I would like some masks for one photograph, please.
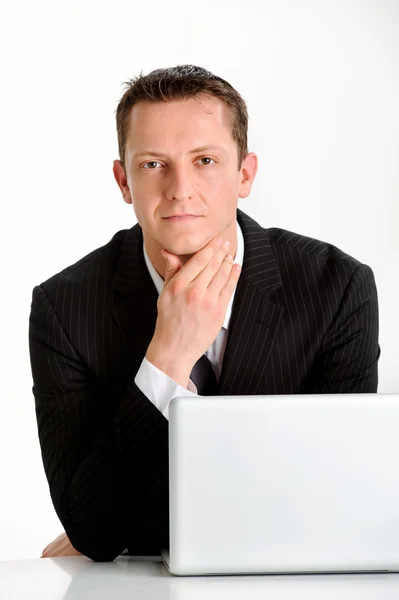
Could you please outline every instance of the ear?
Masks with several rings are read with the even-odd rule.
[[[253,152],[247,154],[242,163],[241,170],[241,180],[239,186],[239,194],[238,194],[240,198],[246,198],[250,194],[251,188],[257,172],[258,168],[258,159],[257,155]]]
[[[132,200],[124,168],[120,160],[113,160],[113,171],[115,179],[118,185],[121,190],[124,201],[129,204],[132,204]]]

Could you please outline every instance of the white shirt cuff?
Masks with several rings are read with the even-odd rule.
[[[135,377],[134,382],[142,392],[158,409],[168,420],[169,404],[173,397],[182,396],[194,396],[198,395],[197,388],[190,378],[187,389],[183,387],[154,365],[144,357],[140,367]]]

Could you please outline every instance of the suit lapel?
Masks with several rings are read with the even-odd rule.
[[[275,336],[276,330],[284,309],[271,301],[268,296],[281,285],[281,279],[277,264],[265,229],[239,209],[237,209],[237,218],[244,236],[244,253],[243,266],[235,294],[219,386],[219,395],[255,395],[266,367]],[[143,240],[141,227],[137,224],[128,230],[123,241],[112,285],[113,289],[120,294],[120,301],[115,303],[113,315],[118,326],[133,352],[134,362],[139,367],[154,333],[157,314],[158,293],[145,264],[142,246]]]
[[[269,295],[282,285],[280,273],[266,230],[239,209],[237,209],[237,218],[244,236],[244,253],[243,264],[233,304],[219,386],[219,395],[252,395],[257,393],[259,384],[265,371],[279,322],[284,309],[269,299]]]
[[[143,239],[141,227],[137,224],[126,232],[126,235],[122,244],[116,269],[112,284],[112,288],[119,294],[119,303],[117,299],[113,308],[113,316],[121,332],[133,353],[132,358],[135,364],[139,367],[154,333],[157,314],[157,307],[158,293],[146,266],[143,251]]]

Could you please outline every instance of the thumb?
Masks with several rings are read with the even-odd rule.
[[[161,252],[161,254],[165,260],[165,275],[164,279],[165,283],[165,287],[171,279],[180,269],[182,265],[178,257],[164,249]]]

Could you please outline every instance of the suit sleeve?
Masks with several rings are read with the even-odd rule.
[[[380,349],[378,341],[379,327],[378,302],[375,280],[371,268],[361,263],[354,271],[345,290],[336,315],[325,337],[305,384],[299,393],[322,393],[326,394],[341,393],[372,393],[377,392],[378,380],[378,361],[380,354]]]
[[[112,406],[112,413],[104,417],[105,411],[100,409],[103,398],[96,388],[85,365],[65,333],[43,289],[37,285],[33,290],[29,327],[29,345],[38,430],[43,462],[52,500],[57,514],[73,546],[81,553],[96,561],[111,561],[131,545],[138,547],[138,553],[155,554],[148,546],[150,538],[159,540],[159,552],[163,543],[158,525],[168,519],[168,424],[161,412],[147,399],[134,382],[134,372],[124,394]]]

